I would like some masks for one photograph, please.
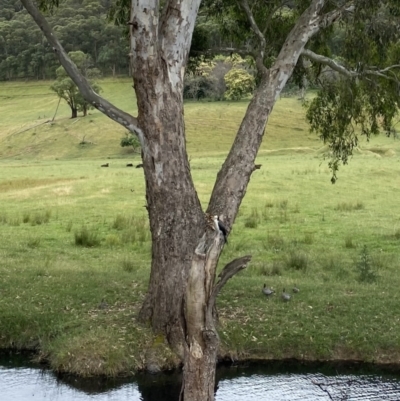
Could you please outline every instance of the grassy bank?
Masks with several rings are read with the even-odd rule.
[[[149,329],[136,323],[136,315],[144,295],[149,275],[150,245],[144,193],[143,170],[126,168],[126,162],[139,160],[118,145],[124,130],[95,111],[89,117],[75,121],[68,119],[68,109],[60,109],[53,125],[45,124],[29,129],[54,106],[54,96],[46,92],[46,85],[18,88],[18,83],[0,87],[0,114],[9,116],[0,122],[0,346],[37,349],[53,368],[81,374],[127,374],[143,367],[147,348],[157,348],[163,366],[172,366],[176,361],[159,338],[153,338]],[[258,159],[263,168],[254,173],[245,199],[222,257],[221,264],[248,253],[253,255],[252,264],[224,287],[218,302],[220,318],[221,355],[237,359],[253,358],[352,359],[381,362],[400,362],[399,317],[398,313],[400,277],[399,267],[400,223],[396,193],[400,171],[399,142],[380,137],[364,147],[339,174],[339,182],[330,185],[330,174],[318,150],[321,144],[308,133],[303,110],[295,98],[279,100],[267,130],[267,135]],[[192,171],[201,201],[206,207],[216,174],[228,149],[246,106],[245,102],[233,103],[188,103],[185,112]],[[131,95],[130,86],[123,82],[106,81],[103,85],[107,97],[123,106]],[[301,289],[289,303],[282,303],[279,295],[283,288],[290,290],[295,284]],[[268,299],[260,292],[264,282],[274,287],[278,295]],[[40,93],[47,101],[31,102]],[[111,164],[108,170],[99,166],[106,160]],[[84,135],[87,143],[79,144]]]

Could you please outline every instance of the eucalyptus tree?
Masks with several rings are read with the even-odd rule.
[[[118,108],[98,95],[71,61],[43,16],[31,0],[21,0],[48,40],[66,71],[92,105],[136,135],[140,141],[146,185],[146,195],[152,238],[152,259],[149,289],[140,313],[142,319],[148,321],[155,331],[164,333],[170,345],[184,360],[183,386],[181,396],[185,400],[213,400],[215,369],[219,341],[214,320],[215,299],[225,282],[250,261],[250,255],[239,258],[225,266],[215,284],[215,269],[225,242],[216,227],[205,216],[193,183],[186,149],[183,101],[183,81],[196,19],[202,0],[133,0],[129,2],[130,56],[133,82],[139,112],[136,117]],[[312,105],[309,116],[313,129],[331,144],[334,173],[340,160],[345,161],[357,141],[356,132],[350,126],[360,122],[363,134],[375,133],[382,122],[383,128],[388,129],[397,109],[399,100],[398,71],[399,31],[398,26],[399,0],[211,0],[202,2],[220,21],[221,26],[237,45],[253,55],[258,74],[257,86],[235,138],[233,145],[217,176],[206,212],[210,215],[223,215],[224,223],[229,234],[253,172],[257,169],[254,163],[273,107],[287,81],[295,72],[301,77],[307,66],[303,58],[310,60],[318,78],[319,65],[325,65],[338,72],[342,77],[332,81]],[[342,24],[345,30],[343,55],[337,61],[330,58],[325,45],[336,24]],[[41,8],[49,8],[48,0],[39,0]],[[375,88],[372,95],[367,88]],[[349,101],[358,97],[360,102]]]
[[[14,13],[13,18],[9,20],[2,21],[0,15],[0,79],[15,79],[23,77],[33,77],[39,79],[48,77],[53,72],[55,60],[50,47],[45,40],[43,43],[43,36],[39,29],[29,16]]]
[[[71,110],[71,118],[77,118],[78,111],[82,112],[85,117],[88,111],[94,107],[82,95],[74,81],[68,76],[64,68],[61,65],[56,71],[57,79],[50,87],[58,96],[60,98],[66,101]],[[69,52],[68,55],[75,64],[80,72],[91,85],[92,89],[100,94],[101,88],[95,81],[95,79],[100,77],[100,73],[98,69],[92,67],[92,62],[89,56],[81,51],[76,51],[74,52]]]

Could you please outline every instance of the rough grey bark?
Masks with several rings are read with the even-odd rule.
[[[138,135],[142,148],[142,155],[146,184],[146,195],[152,239],[152,262],[148,293],[140,314],[142,319],[150,322],[155,331],[164,333],[170,344],[184,361],[184,382],[181,397],[186,401],[214,400],[215,369],[219,342],[213,314],[216,296],[225,282],[248,263],[249,257],[240,258],[225,268],[219,282],[215,285],[215,271],[223,246],[219,233],[209,229],[192,181],[186,150],[183,102],[182,96],[184,71],[200,0],[171,0],[166,2],[160,13],[159,0],[133,0],[130,24],[131,36],[131,68],[138,105],[138,114],[136,118],[117,108],[95,93],[70,60],[47,23],[30,0],[20,0],[42,30],[68,74],[74,81],[87,101],[111,118]],[[326,0],[312,0],[288,36],[273,66],[267,70],[262,63],[264,42],[260,35],[260,51],[257,60],[257,67],[261,76],[261,82],[249,105],[230,152],[217,177],[208,208],[210,214],[223,215],[229,233],[247,188],[252,172],[257,168],[254,164],[269,116],[275,103],[292,72],[307,42],[321,27],[333,22],[340,14],[320,14]],[[243,5],[253,28],[258,31],[244,0]]]
[[[209,235],[204,235],[197,248],[193,259],[186,290],[185,305],[185,332],[186,336],[182,391],[180,399],[186,401],[209,401],[214,400],[215,382],[215,373],[219,343],[219,339],[214,315],[216,299],[219,292],[229,279],[246,267],[251,258],[249,255],[236,259],[225,266],[219,276],[219,281],[215,285],[215,274],[223,240],[221,235],[217,233],[212,240]]]
[[[187,2],[173,1],[159,14],[157,1],[150,0],[132,1],[132,9],[130,25],[131,33],[131,64],[138,105],[138,124],[143,134],[140,138],[142,146],[143,161],[146,183],[146,195],[152,238],[152,265],[148,293],[140,314],[141,319],[150,321],[154,330],[165,334],[169,342],[183,359],[184,342],[182,309],[183,295],[186,287],[188,272],[196,245],[204,231],[204,215],[192,181],[186,149],[183,103],[183,76],[197,11],[200,1]]]

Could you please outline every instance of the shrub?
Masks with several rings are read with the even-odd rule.
[[[347,236],[345,239],[345,247],[350,249],[351,248],[355,248],[355,243],[354,245],[353,238],[351,236]]]
[[[278,234],[274,235],[268,234],[267,239],[267,244],[266,249],[270,248],[273,252],[277,253],[283,250],[285,246],[285,241],[283,237]]]
[[[245,223],[245,227],[248,228],[257,228],[258,224],[260,220],[259,213],[258,215],[258,210],[255,208],[253,208],[251,214],[246,218]]]
[[[99,245],[100,243],[97,233],[89,231],[89,230],[86,226],[82,226],[80,230],[75,232],[74,237],[75,235],[75,245],[79,246],[88,247],[94,247]]]
[[[133,261],[132,262],[129,258],[125,258],[121,261],[122,269],[127,272],[131,272],[134,271],[135,265]]]
[[[207,76],[186,76],[184,84],[184,98],[189,99],[198,100],[206,98],[216,99],[218,97],[215,89],[216,83],[213,77]]]
[[[42,240],[38,237],[30,237],[27,242],[27,246],[30,248],[35,248],[39,246],[41,241]]]
[[[3,213],[1,214],[0,215],[0,224],[7,224],[8,221],[7,216],[7,215]]]
[[[121,215],[117,215],[114,219],[112,226],[112,228],[118,230],[122,230],[128,227],[129,227],[131,219],[125,216]]]
[[[119,245],[121,241],[120,240],[119,236],[115,234],[110,234],[106,236],[105,241],[108,246],[113,247]]]
[[[369,283],[373,282],[377,280],[377,275],[375,270],[373,266],[372,260],[370,256],[366,245],[364,245],[360,253],[359,259],[356,265],[356,268],[359,274],[358,278],[360,282],[365,282]]]
[[[345,212],[349,212],[351,211],[364,209],[364,204],[360,201],[355,202],[357,203],[347,202],[341,202],[336,205],[335,210]]]
[[[252,93],[255,87],[255,78],[245,70],[241,68],[234,68],[225,75],[225,82],[228,89],[225,94],[225,98],[229,100],[239,100],[243,98]]]
[[[310,245],[314,242],[314,237],[313,233],[312,233],[309,232],[304,234],[304,243]]]
[[[286,260],[286,266],[289,268],[297,270],[306,270],[309,264],[309,260],[308,256],[304,253],[300,251],[294,250],[292,250],[288,256]]]
[[[71,232],[73,224],[72,220],[71,220],[67,223],[66,227],[66,231],[68,232]]]

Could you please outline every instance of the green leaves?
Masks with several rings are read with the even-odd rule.
[[[57,79],[50,87],[58,96],[66,101],[71,108],[72,118],[76,118],[78,110],[82,112],[85,117],[88,110],[93,108],[91,104],[85,100],[75,84],[70,77],[68,77],[66,72],[61,65],[56,71]],[[85,76],[91,83],[91,87],[96,93],[100,93],[102,89],[99,85],[94,82],[94,79],[99,78],[101,74],[97,68],[93,68],[91,57],[81,51],[69,52],[69,56],[76,65],[84,77]]]
[[[225,75],[225,79],[227,90],[225,93],[225,97],[230,100],[239,100],[252,93],[255,87],[255,78],[251,75],[245,70],[241,68],[233,68]]]
[[[138,152],[141,146],[139,141],[136,135],[132,134],[131,132],[127,132],[123,138],[121,138],[120,145],[122,147],[132,147],[134,152]]]

